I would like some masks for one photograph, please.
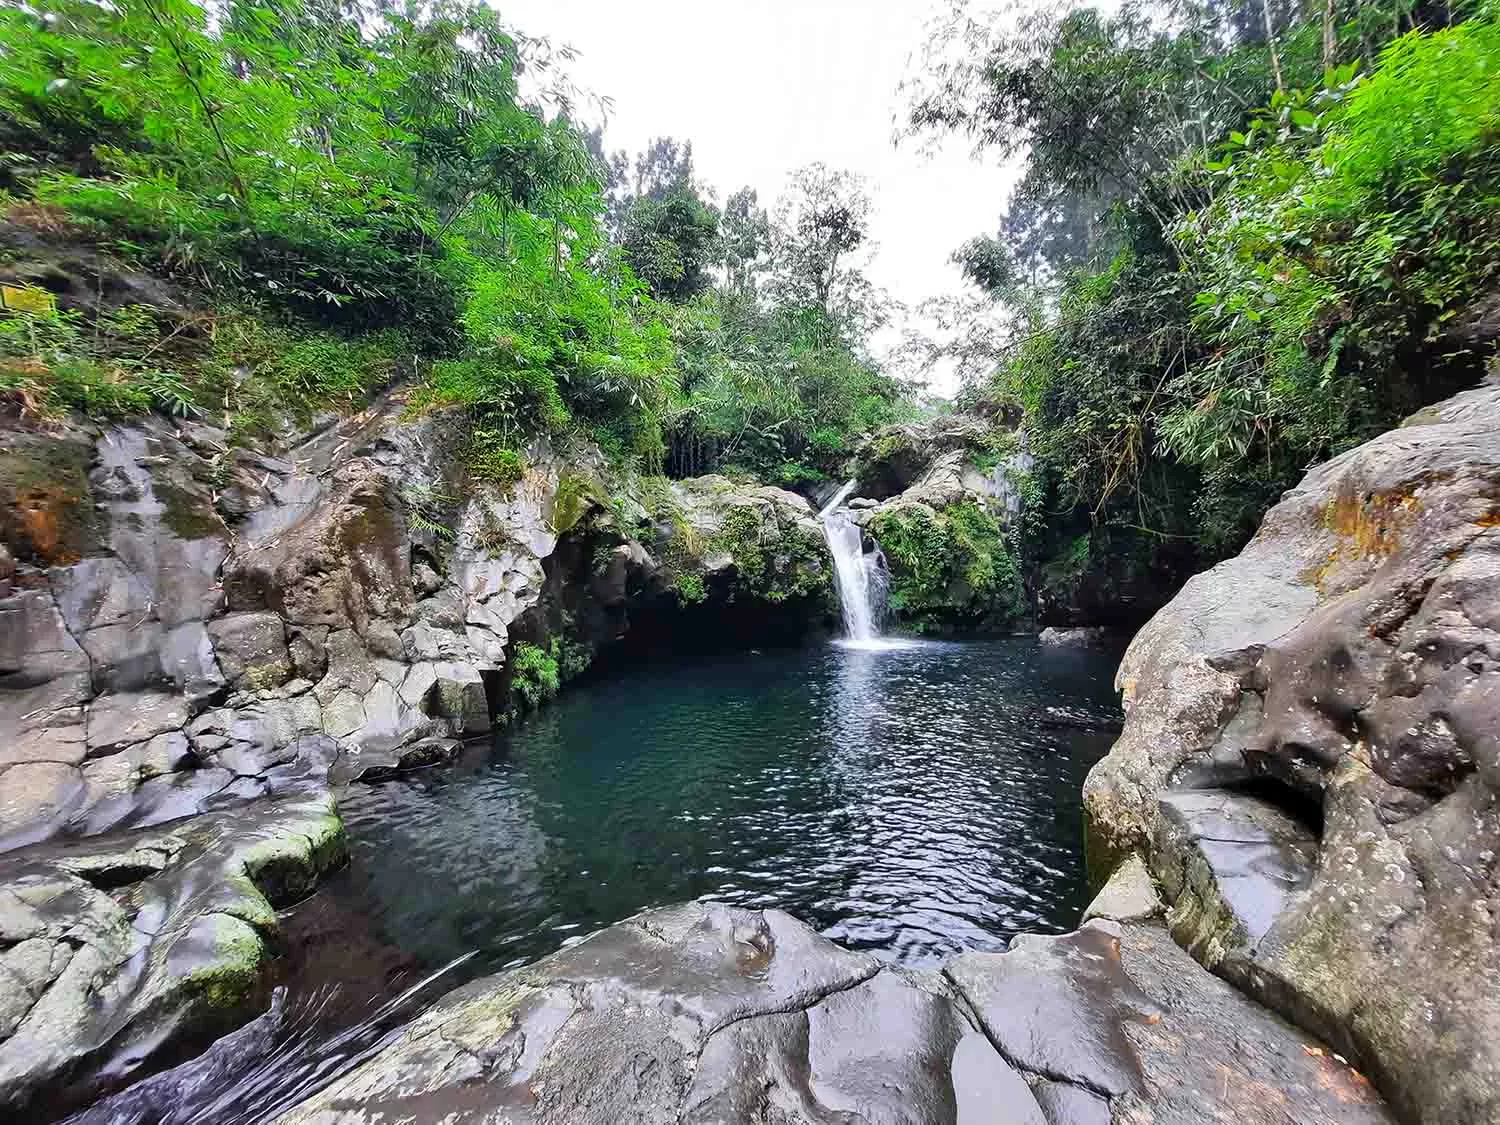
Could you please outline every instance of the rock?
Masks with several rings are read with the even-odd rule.
[[[341,828],[330,797],[264,802],[255,808],[201,816],[173,826],[112,839],[41,845],[0,858],[0,926],[34,943],[19,957],[15,944],[0,957],[25,974],[26,985],[0,1005],[0,1107],[19,1121],[44,1108],[64,1110],[118,1085],[192,1036],[246,1016],[278,923],[274,907],[291,902],[344,857]]]
[[[443,738],[427,738],[388,750],[356,748],[341,756],[333,769],[332,778],[339,783],[384,780],[405,772],[452,761],[462,749],[462,743],[455,739]]]
[[[1022,936],[1003,954],[965,954],[951,960],[943,972],[977,1012],[987,1034],[1012,1064],[1048,1082],[1036,1095],[1055,1121],[1151,1122],[1155,1125],[1262,1122],[1351,1123],[1390,1125],[1392,1119],[1368,1081],[1332,1056],[1331,1052],[1197,966],[1157,925],[1119,925],[1101,920],[1063,937]]]
[[[1236,793],[1180,791],[1162,794],[1160,814],[1150,850],[1152,868],[1172,906],[1167,920],[1175,938],[1206,965],[1235,981],[1247,978],[1256,950],[1277,918],[1311,882],[1317,858],[1317,838],[1308,828],[1264,800]]]
[[[1500,386],[1488,384],[1424,411],[1405,425],[1316,468],[1268,514],[1257,536],[1240,555],[1195,578],[1130,644],[1119,675],[1129,714],[1122,737],[1085,784],[1093,863],[1142,849],[1161,880],[1175,928],[1207,962],[1365,1067],[1407,1119],[1468,1125],[1500,1119],[1500,936],[1485,920],[1500,911],[1493,871],[1500,839],[1500,528]],[[1245,792],[1313,813],[1273,827],[1268,816],[1241,817]],[[1219,789],[1219,794],[1184,797],[1173,786]]]
[[[0,850],[7,850],[46,836],[84,799],[84,785],[77,767],[55,762],[36,762],[11,765],[0,773]]]
[[[861,496],[883,501],[906,491],[928,473],[935,461],[946,459],[956,467],[975,452],[986,449],[1002,432],[986,419],[966,414],[950,414],[885,428],[864,439],[856,449],[849,473],[859,481]]]
[[[1116,870],[1085,911],[1084,921],[1096,918],[1123,923],[1149,920],[1162,914],[1163,908],[1150,872],[1139,855],[1131,854]]]
[[[289,522],[267,520],[258,522],[225,567],[225,584],[233,609],[274,611],[291,625],[367,629],[374,619],[405,619],[413,602],[406,523],[396,496],[398,489],[385,469],[358,458],[335,471],[332,491],[326,495],[313,488],[311,501],[300,493]]]
[[[325,626],[298,626],[289,630],[288,650],[296,675],[315,683],[322,679],[327,670],[327,656],[326,645],[330,630]]]
[[[275,1119],[279,1125],[396,1125],[449,1119],[508,1121],[517,1103],[537,1123],[659,1122],[802,1125],[846,1122],[999,1125],[1188,1125],[1275,1122],[1285,1125],[1393,1125],[1371,1084],[1321,1046],[1196,965],[1158,926],[1095,922],[1073,935],[1019,938],[1007,954],[963,954],[938,973],[904,971],[838,948],[780,913],[695,903],[646,911],[527,967],[476,981],[448,995],[357,1068]]]
[[[292,677],[295,668],[287,644],[285,627],[280,615],[268,612],[233,613],[212,621],[207,626],[220,668],[230,684],[237,688],[262,689],[278,686]]]
[[[833,1121],[1045,1124],[1027,1087],[945,992],[837,947],[776,911],[752,912],[705,903],[647,911],[526,968],[480,980],[453,993],[406,1028],[390,1047],[277,1120],[282,1125],[429,1121],[460,1111],[471,1119],[503,1120],[521,1097],[531,1120],[579,1125],[620,1121],[709,1123],[772,1119],[789,1124]]]
[[[99,697],[87,708],[87,750],[90,757],[110,753],[121,747],[150,739],[158,734],[181,729],[188,723],[189,709],[183,697],[156,693],[119,693]]]
[[[1099,627],[1083,627],[1069,628],[1049,627],[1042,630],[1038,638],[1040,644],[1056,646],[1107,647],[1112,641],[1115,635],[1110,629]]]
[[[88,698],[90,667],[88,657],[69,631],[53,599],[43,590],[21,590],[0,602],[0,685],[14,689],[32,687],[69,676],[81,681],[82,698]]]
[[[11,594],[13,580],[15,573],[15,563],[12,554],[4,544],[0,542],[0,599],[7,597]]]
[[[471,665],[455,663],[441,663],[433,666],[435,713],[447,719],[452,730],[458,734],[482,734],[491,728],[491,717],[487,693],[480,671]]]
[[[163,636],[159,663],[163,677],[191,702],[197,703],[217,693],[226,683],[215,656],[213,645],[208,631],[201,621],[188,621],[169,630]]]

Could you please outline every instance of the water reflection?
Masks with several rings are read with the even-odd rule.
[[[842,942],[911,964],[930,963],[963,948],[997,948],[1016,931],[1070,929],[1084,902],[1079,792],[1086,769],[1107,749],[1108,736],[1045,728],[1038,720],[1045,706],[1062,705],[1102,717],[1112,712],[1112,660],[1095,653],[1051,650],[1018,640],[971,644],[924,642],[882,653],[831,647],[647,669],[577,690],[489,752],[459,766],[356,790],[344,801],[356,862],[341,891],[371,905],[386,939],[432,966],[473,948],[488,968],[530,959],[649,905],[698,897],[787,910]]]

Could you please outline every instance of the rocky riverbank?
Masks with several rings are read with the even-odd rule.
[[[0,975],[11,986],[0,1017],[0,1101],[11,1113],[79,1103],[171,1058],[179,1044],[229,1029],[256,1012],[258,982],[280,936],[274,908],[298,899],[342,858],[342,832],[332,799],[335,785],[438,760],[543,699],[634,627],[677,635],[732,619],[747,628],[806,629],[822,622],[831,585],[825,545],[807,502],[793,494],[712,477],[683,482],[610,480],[597,451],[531,448],[523,476],[511,486],[470,480],[440,415],[408,420],[400,394],[268,453],[236,448],[212,425],[155,418],[114,428],[9,426],[0,438],[0,488],[4,505],[0,611]]]

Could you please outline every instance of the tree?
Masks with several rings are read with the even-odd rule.
[[[757,292],[758,276],[765,269],[771,249],[771,226],[768,214],[759,204],[756,190],[746,187],[729,196],[721,220],[721,241],[727,293],[741,299],[752,299]]]
[[[857,322],[864,324],[871,307],[872,289],[860,269],[856,252],[868,249],[871,202],[862,180],[854,174],[816,163],[795,172],[777,208],[773,247],[773,281],[776,297],[781,303],[817,313],[835,332]]]

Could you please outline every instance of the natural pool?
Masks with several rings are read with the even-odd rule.
[[[925,642],[883,653],[821,647],[681,659],[611,672],[571,689],[550,708],[454,765],[350,790],[341,801],[353,848],[353,864],[334,892],[374,920],[381,940],[432,966],[477,949],[466,974],[531,960],[649,905],[702,897],[750,907],[780,907],[844,944],[910,964],[931,963],[961,949],[999,949],[1015,932],[1070,930],[1086,902],[1080,794],[1085,772],[1108,749],[1109,735],[1049,724],[1049,706],[1108,720],[1114,712],[1112,655],[1015,639],[963,643]]]

